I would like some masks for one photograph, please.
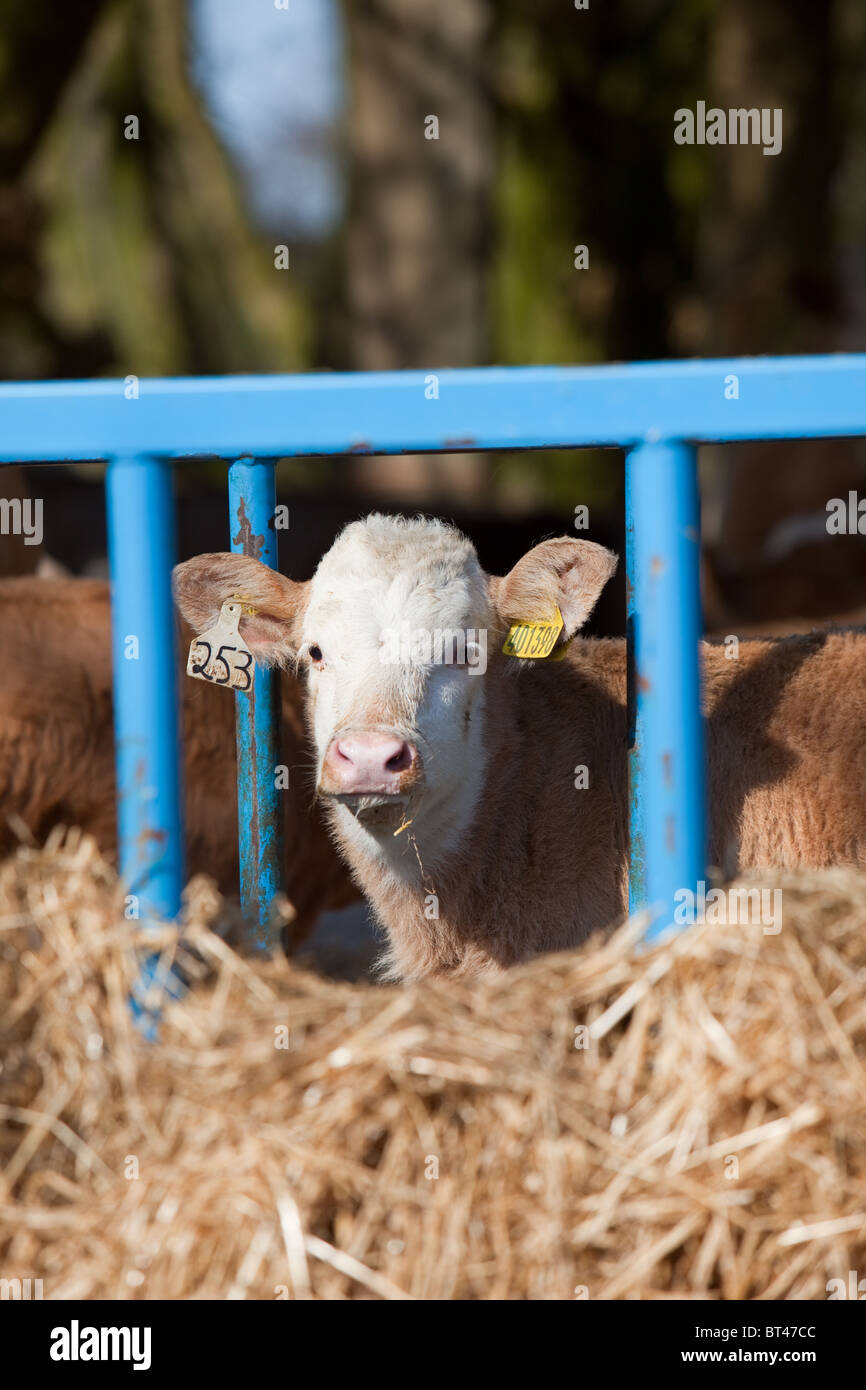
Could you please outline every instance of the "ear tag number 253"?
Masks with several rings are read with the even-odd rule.
[[[249,691],[252,685],[252,675],[255,668],[254,656],[239,633],[238,625],[244,609],[240,601],[231,599],[223,604],[216,624],[193,640],[190,646],[187,667],[187,676],[243,691]]]

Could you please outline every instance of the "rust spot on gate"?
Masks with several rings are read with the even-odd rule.
[[[254,533],[251,522],[247,514],[244,500],[241,496],[237,511],[239,528],[237,534],[232,539],[233,544],[242,546],[243,553],[259,561],[265,546],[265,536]]]

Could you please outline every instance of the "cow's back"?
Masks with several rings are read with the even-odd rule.
[[[95,836],[102,847],[113,850],[115,833],[110,641],[108,637],[108,593],[106,583],[87,580],[45,580],[25,577],[0,580],[0,846],[5,853],[16,840],[7,818],[14,814],[40,839],[53,823],[79,824]]]
[[[481,811],[468,848],[448,887],[466,903],[463,931],[483,915],[478,902],[484,896],[494,938],[487,949],[505,965],[530,954],[575,944],[620,916],[626,907],[628,838],[626,652],[624,640],[577,640],[562,663],[526,663],[520,669],[497,667],[491,689],[489,763]],[[748,867],[817,867],[866,861],[866,630],[857,629],[740,643],[736,659],[727,657],[732,645],[702,644],[708,758],[709,862],[730,874]],[[494,908],[491,885],[501,879],[504,889]]]
[[[855,627],[775,639],[704,645],[705,704],[707,716],[711,838],[709,859],[729,874],[748,867],[819,867],[866,863],[866,630]]]
[[[701,643],[707,739],[710,862],[730,873],[749,866],[815,867],[866,862],[866,627],[854,627],[760,640]],[[573,759],[589,763],[588,807],[592,804],[593,779],[607,808],[611,783],[620,782],[622,798],[626,796],[623,757],[627,742],[625,642],[590,640],[574,644],[569,656],[570,680],[563,681],[552,666],[534,697],[530,722],[540,733],[535,747],[560,748],[559,762],[570,768]],[[588,831],[595,816],[581,816]],[[579,759],[580,748],[591,748],[591,754]]]
[[[114,754],[109,589],[104,581],[18,578],[0,581],[0,853],[8,853],[17,840],[8,818],[16,815],[38,840],[55,824],[77,825],[94,836],[107,854],[116,852]],[[223,893],[237,894],[238,870],[234,697],[226,690],[185,678],[180,682],[185,774],[185,819],[188,873],[206,872],[215,878]],[[293,676],[282,674],[282,756],[289,769],[290,789],[283,798],[287,853],[287,891],[298,914],[293,936],[298,941],[308,934],[321,910],[353,901],[357,897],[314,808],[309,777],[310,757],[304,734],[300,690]]]

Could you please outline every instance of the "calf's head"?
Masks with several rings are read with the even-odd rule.
[[[322,559],[312,580],[296,584],[248,557],[220,554],[198,556],[175,569],[175,592],[178,606],[197,633],[213,625],[223,603],[234,596],[244,603],[239,631],[262,665],[296,666],[306,673],[308,722],[316,749],[318,793],[335,805],[343,829],[385,843],[403,823],[460,826],[480,794],[487,751],[484,728],[486,686],[496,670],[517,659],[501,655],[501,644],[512,623],[550,620],[558,607],[564,621],[560,641],[566,641],[585,622],[617,561],[609,551],[585,540],[549,540],[532,549],[505,578],[490,578],[481,570],[473,545],[450,526],[434,521],[372,515],[347,527]]]

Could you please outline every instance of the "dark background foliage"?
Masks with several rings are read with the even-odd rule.
[[[341,99],[311,128],[279,130],[253,172],[238,159],[231,132],[213,116],[220,75],[202,67],[200,18],[212,0],[68,0],[48,12],[30,0],[6,0],[0,47],[0,374],[9,379],[606,361],[704,355],[863,350],[866,345],[866,9],[859,0],[597,0],[581,11],[568,0],[349,0],[329,7],[339,60]],[[837,548],[830,564],[811,538],[767,562],[767,541],[785,518],[819,512],[828,498],[863,484],[863,450],[843,443],[703,450],[708,609],[714,622],[820,616],[866,604],[866,568],[858,545]],[[622,492],[622,459],[611,452],[284,462],[280,492],[320,522],[289,538],[284,567],[303,570],[342,518],[374,504],[445,510],[478,529],[498,525],[504,546],[491,545],[491,564],[550,529],[569,529],[575,504],[589,503],[595,529],[617,544]],[[100,567],[100,494],[96,467],[39,475],[53,556],[76,571]],[[724,107],[781,107],[784,149],[774,158],[753,147],[679,146],[673,141],[674,111],[701,100]],[[222,486],[222,467],[212,463],[180,478],[182,541],[224,544],[205,524]],[[335,215],[314,228],[290,214],[304,199],[300,146],[312,162],[328,166],[338,191]],[[258,0],[230,8],[239,36],[254,19],[291,27],[310,0],[291,0],[287,11]],[[279,54],[262,45],[262,87],[280,85]],[[78,507],[89,544],[72,543],[63,507]],[[275,245],[289,247],[290,270],[275,269]],[[4,541],[6,570],[27,562]],[[303,98],[304,66],[285,74]],[[573,266],[578,244],[588,246],[589,269]],[[425,140],[425,119],[439,120],[439,139]],[[128,116],[138,117],[138,139],[126,139]]]

